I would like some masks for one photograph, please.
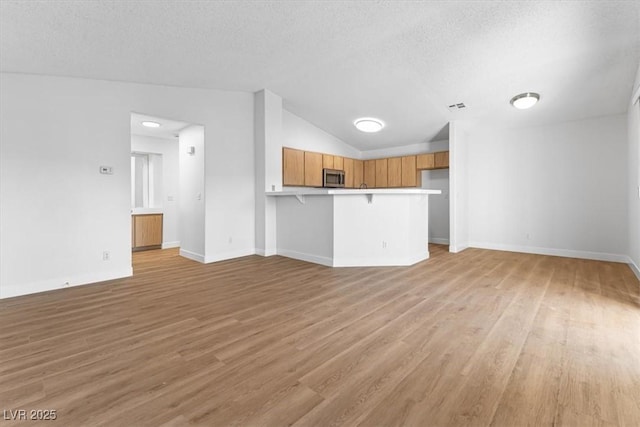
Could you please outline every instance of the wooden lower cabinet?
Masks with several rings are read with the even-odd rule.
[[[138,214],[136,215],[132,215],[132,250],[136,251],[161,248],[163,237],[163,214]]]

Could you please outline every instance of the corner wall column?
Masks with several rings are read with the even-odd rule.
[[[282,98],[265,89],[255,93],[254,98],[254,126],[256,183],[255,188],[255,229],[256,233],[255,244],[257,254],[267,256],[276,255],[276,202],[274,198],[265,196],[265,192],[282,191]]]

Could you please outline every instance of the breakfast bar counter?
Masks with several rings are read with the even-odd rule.
[[[267,193],[267,197],[276,197],[277,254],[288,257],[334,267],[363,266],[405,266],[414,264],[428,258],[428,195],[439,194],[441,190],[413,189],[302,189]]]

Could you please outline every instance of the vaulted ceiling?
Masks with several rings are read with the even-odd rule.
[[[311,1],[225,1],[2,1],[0,5],[0,66],[2,71],[31,73],[252,92],[266,88],[283,97],[287,109],[361,150],[412,144],[437,139],[450,120],[478,120],[517,126],[559,122],[626,112],[640,56],[640,1],[417,2]],[[527,90],[541,93],[541,102],[527,112],[513,109],[508,102],[513,95]],[[353,127],[354,118],[372,116],[385,120],[387,127],[378,134],[363,134]],[[447,105],[465,102],[464,110],[450,112]]]

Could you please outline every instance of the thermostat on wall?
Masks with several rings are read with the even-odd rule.
[[[110,166],[100,166],[100,173],[103,174],[113,174],[113,168]]]

